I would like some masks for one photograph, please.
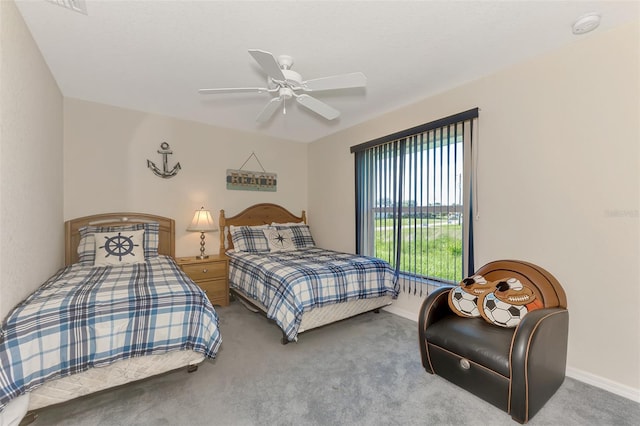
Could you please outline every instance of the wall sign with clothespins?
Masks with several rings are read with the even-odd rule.
[[[253,151],[239,169],[227,169],[226,179],[227,189],[232,190],[264,191],[269,192],[275,192],[277,187],[277,174],[266,172],[260,161]],[[263,171],[249,171],[243,169],[246,164],[253,156]]]

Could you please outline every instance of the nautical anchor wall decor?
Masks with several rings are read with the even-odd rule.
[[[161,170],[150,160],[147,159],[147,165],[152,171],[155,175],[164,178],[170,178],[176,175],[181,168],[179,161],[170,171],[168,165],[168,155],[174,153],[170,150],[170,146],[167,142],[163,142],[160,146],[161,150],[156,151],[163,156],[163,169]]]

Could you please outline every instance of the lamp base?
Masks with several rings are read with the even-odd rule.
[[[200,255],[195,257],[198,259],[200,259],[200,260],[209,258],[209,256],[207,255],[205,255],[205,233],[203,232],[201,232],[200,253]]]

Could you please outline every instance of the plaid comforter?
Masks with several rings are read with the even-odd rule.
[[[72,265],[61,269],[30,296],[13,310],[2,325],[0,335],[0,412],[11,399],[36,388],[47,380],[59,378],[128,358],[177,350],[192,350],[214,359],[221,342],[217,315],[204,293],[184,274],[170,257],[158,256],[140,264],[99,267]]]
[[[263,304],[267,309],[267,317],[276,321],[289,340],[296,340],[303,313],[317,307],[359,299],[373,298],[390,294],[395,298],[398,293],[397,281],[389,264],[381,259],[344,253],[312,247],[293,251],[285,251],[265,253],[251,253],[228,251],[227,254],[230,258],[230,285]]]

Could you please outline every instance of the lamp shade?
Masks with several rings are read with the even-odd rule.
[[[200,210],[196,210],[193,217],[191,224],[188,226],[187,231],[204,232],[209,232],[217,230],[215,224],[209,211],[204,209],[204,206]]]

